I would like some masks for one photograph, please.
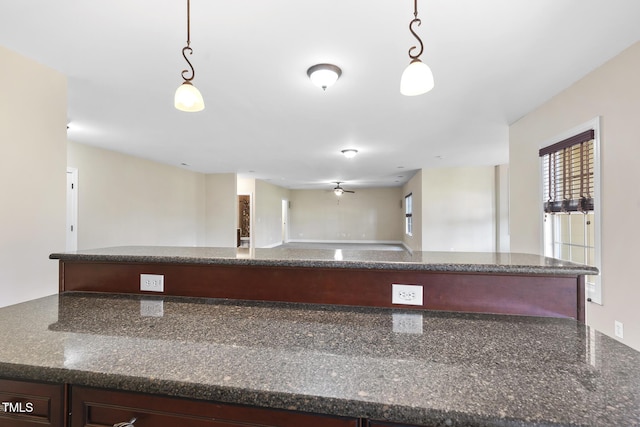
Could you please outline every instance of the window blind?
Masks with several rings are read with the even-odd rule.
[[[548,213],[567,212],[583,212],[594,211],[594,130],[589,130],[539,150],[539,155],[542,159],[543,165],[543,189],[544,211]]]

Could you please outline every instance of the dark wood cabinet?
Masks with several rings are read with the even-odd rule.
[[[71,427],[105,427],[135,419],[134,427],[160,427],[169,426],[194,427],[361,427],[361,421],[355,418],[338,417],[279,410],[267,409],[248,406],[234,405],[150,395],[72,386],[71,397]]]
[[[65,386],[57,384],[48,384],[0,379],[0,425],[4,427],[23,427],[38,426],[65,427],[66,421],[64,406],[65,402]]]

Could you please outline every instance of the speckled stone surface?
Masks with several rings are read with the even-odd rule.
[[[433,426],[640,426],[640,353],[573,320],[561,319],[304,305],[242,302],[225,300],[170,298],[70,293],[36,300],[0,309],[3,336],[0,348],[0,377],[59,382],[193,398]]]
[[[240,248],[134,246],[133,246],[124,246],[63,253],[52,253],[49,258],[63,260],[155,263],[177,263],[251,265],[286,267],[312,267],[415,270],[436,271],[497,273],[581,275],[598,274],[596,268],[537,255],[516,253],[420,252],[372,250],[289,249],[285,248],[258,249]]]

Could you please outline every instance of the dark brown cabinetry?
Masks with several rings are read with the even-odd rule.
[[[46,384],[0,379],[0,425],[4,427],[17,427],[42,426],[61,427],[66,426],[64,412],[64,401],[65,387],[57,384]]]
[[[418,284],[424,287],[424,300],[421,306],[407,306],[403,308],[464,312],[574,318],[584,323],[584,275],[505,274],[379,269],[283,267],[240,265],[104,262],[60,261],[60,292],[90,292],[136,294],[150,293],[140,290],[140,274],[156,274],[164,276],[164,291],[161,295],[320,304],[332,304],[377,307],[398,307],[392,303],[392,284]]]
[[[71,427],[105,427],[135,419],[134,427],[180,426],[185,427],[278,427],[358,427],[362,424],[359,419],[353,418],[328,416],[302,413],[291,411],[275,410],[236,405],[232,405],[140,394],[79,387],[72,387],[71,417],[72,421]]]

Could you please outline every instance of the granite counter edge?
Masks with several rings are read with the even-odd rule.
[[[79,254],[53,253],[48,258],[68,262],[138,263],[171,264],[214,265],[276,267],[297,268],[317,268],[415,271],[438,272],[504,274],[564,275],[569,276],[598,274],[598,269],[591,267],[578,265],[574,266],[547,266],[449,263],[415,263],[409,262],[326,260],[304,259],[253,259],[216,257],[218,258],[169,256],[129,255]]]
[[[395,423],[426,425],[469,426],[480,427],[497,425],[506,426],[533,426],[549,424],[513,419],[500,416],[491,416],[453,411],[445,411],[423,407],[411,407],[394,404],[300,394],[257,390],[156,379],[115,374],[87,372],[79,370],[0,363],[0,378],[18,381],[32,381],[53,384],[63,384],[163,396],[173,398],[191,399],[208,402],[244,405],[269,409],[294,411],[324,415],[367,419]]]

